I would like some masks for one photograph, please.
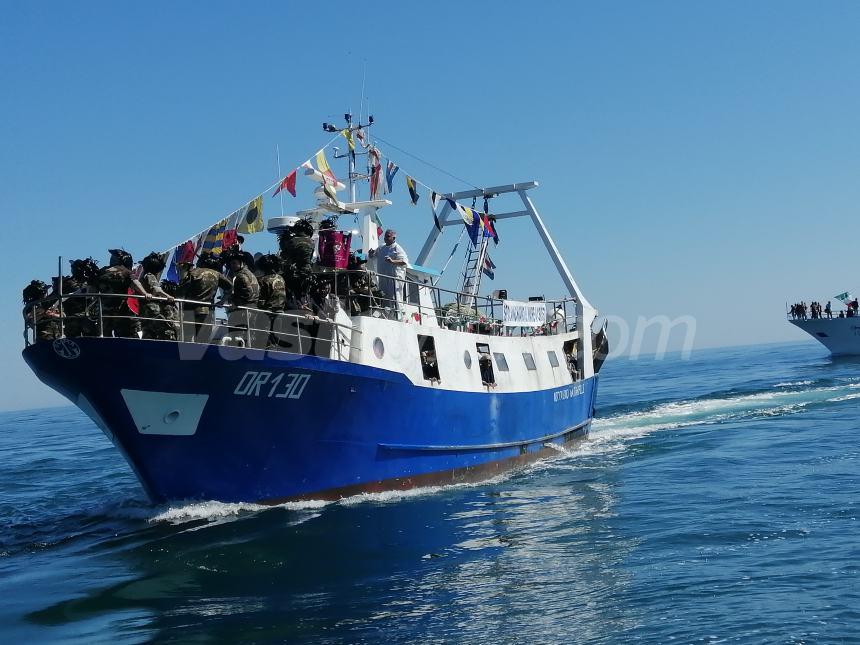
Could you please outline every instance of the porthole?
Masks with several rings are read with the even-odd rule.
[[[464,363],[467,369],[471,369],[472,365],[472,358],[470,352],[466,350],[463,357]]]
[[[377,337],[373,342],[373,350],[375,355],[378,359],[382,359],[385,351],[384,344],[381,338]]]
[[[179,410],[173,410],[165,415],[164,419],[164,423],[168,425],[174,423],[178,419],[181,414]]]

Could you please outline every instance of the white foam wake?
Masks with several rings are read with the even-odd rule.
[[[849,383],[842,385],[794,390],[785,389],[787,385],[796,386],[811,384],[811,380],[776,384],[773,390],[758,393],[673,402],[661,404],[652,409],[621,414],[593,421],[590,443],[600,444],[618,439],[635,439],[656,431],[673,429],[695,425],[706,425],[729,420],[774,416],[794,413],[815,404],[840,402],[860,398],[860,383]]]

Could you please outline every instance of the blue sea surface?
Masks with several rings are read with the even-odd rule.
[[[689,357],[607,361],[601,375],[597,418],[589,440],[554,458],[488,483],[355,497],[335,503],[306,503],[267,507],[210,502],[152,506],[122,457],[85,415],[71,407],[0,414],[0,638],[4,641],[98,642],[483,643],[860,643],[860,451],[859,440],[860,360],[830,358],[819,346],[805,343],[700,351]]]

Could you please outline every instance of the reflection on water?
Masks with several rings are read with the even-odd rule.
[[[242,638],[313,640],[328,630],[360,640],[381,633],[406,640],[418,630],[440,638],[490,642],[517,633],[560,637],[568,620],[597,624],[624,621],[622,614],[602,600],[617,594],[628,578],[618,566],[634,543],[614,533],[608,522],[615,515],[610,468],[572,469],[563,460],[541,465],[497,483],[407,494],[393,504],[389,497],[328,505],[324,508],[238,508],[234,505],[209,504],[207,516],[200,507],[159,511],[155,522],[100,545],[92,572],[110,567],[124,573],[113,580],[87,583],[78,597],[63,599],[26,617],[32,625],[64,627],[59,633],[84,633],[121,614],[126,627],[149,638],[166,636],[181,628],[182,633],[227,641]]]

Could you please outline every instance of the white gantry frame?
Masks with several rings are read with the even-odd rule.
[[[580,350],[578,354],[578,368],[585,379],[593,375],[592,344],[591,327],[597,312],[586,299],[558,250],[532,201],[525,192],[538,186],[538,181],[527,182],[458,192],[442,195],[443,200],[450,199],[456,202],[461,199],[496,196],[502,194],[517,193],[523,202],[524,210],[491,214],[497,220],[521,217],[530,217],[571,296],[576,299],[576,315],[577,329],[580,333]],[[433,251],[441,233],[434,225],[427,238],[416,261],[418,265],[425,266]],[[441,227],[463,225],[462,219],[456,213],[451,217],[452,208],[447,201],[443,201],[443,208],[438,217]]]

